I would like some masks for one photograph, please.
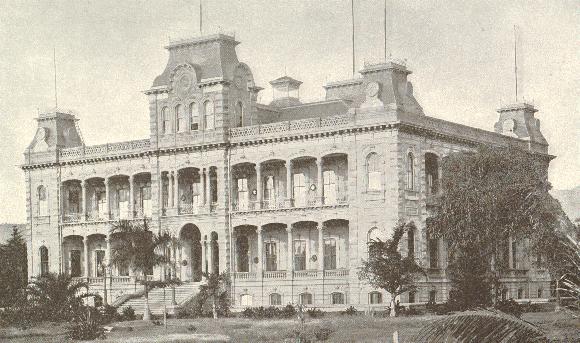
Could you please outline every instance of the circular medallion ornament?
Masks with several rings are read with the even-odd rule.
[[[182,65],[177,67],[172,74],[172,84],[171,84],[173,91],[180,99],[184,99],[192,95],[195,90],[196,80],[194,70],[188,65]]]
[[[378,95],[380,87],[378,83],[376,82],[372,82],[368,83],[365,89],[365,92],[368,97],[375,97]]]

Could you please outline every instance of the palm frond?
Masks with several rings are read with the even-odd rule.
[[[532,324],[507,314],[498,311],[482,310],[468,311],[445,317],[441,320],[437,320],[424,327],[410,342],[425,342],[440,343],[449,342],[508,343],[516,343],[549,342],[544,333],[537,327]]]

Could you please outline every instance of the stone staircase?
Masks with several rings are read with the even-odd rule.
[[[199,286],[204,282],[188,282],[175,287],[175,301],[177,305],[172,305],[172,288],[170,287],[165,288],[165,302],[164,299],[164,288],[155,288],[149,292],[149,306],[151,314],[158,315],[163,315],[164,305],[165,305],[168,313],[173,315],[175,308],[189,300],[199,292]],[[130,299],[118,306],[118,311],[121,312],[125,308],[130,306],[135,310],[135,314],[142,315],[145,307],[145,295],[141,296],[141,297]]]

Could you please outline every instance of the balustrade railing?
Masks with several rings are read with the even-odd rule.
[[[134,218],[142,219],[143,218],[151,218],[152,215],[151,214],[150,210],[146,210],[142,208],[135,208],[134,213]]]
[[[210,212],[216,212],[218,208],[218,203],[216,202],[212,202],[210,205]]]
[[[73,223],[82,221],[82,217],[83,217],[81,213],[65,213],[63,216],[63,222],[66,223]]]
[[[106,144],[91,146],[85,146],[61,149],[59,153],[61,158],[70,159],[93,156],[106,155],[117,153],[126,153],[141,152],[150,148],[150,139],[142,139],[144,140],[139,140]]]
[[[264,278],[269,279],[286,279],[287,277],[287,271],[264,271],[263,276],[264,274]]]
[[[262,210],[275,210],[279,209],[302,208],[327,206],[338,205],[348,205],[348,197],[346,193],[342,193],[332,198],[327,198],[316,196],[307,196],[303,198],[291,199],[281,199],[265,200],[261,202],[256,201],[244,202],[236,202],[232,203],[232,212],[242,212]]]
[[[337,277],[345,277],[349,275],[349,270],[347,269],[337,269],[335,270],[325,270],[324,273],[325,277],[330,277],[328,278]]]
[[[235,278],[241,280],[251,280],[256,279],[256,273],[254,272],[235,272],[234,275]]]
[[[201,207],[198,206],[193,204],[183,204],[183,203],[179,205],[178,213],[181,214],[197,214],[201,212]]]
[[[294,271],[294,278],[318,278],[319,276],[319,271],[317,270],[302,270],[300,271]]]
[[[91,212],[87,213],[87,221],[101,221],[108,220],[106,215],[104,213],[94,212]]]

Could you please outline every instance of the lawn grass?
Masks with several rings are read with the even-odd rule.
[[[257,320],[241,318],[227,318],[216,320],[205,318],[201,319],[168,319],[168,328],[148,322],[140,321],[123,322],[111,324],[115,329],[107,335],[106,339],[96,342],[156,342],[162,337],[172,342],[223,342],[225,337],[229,337],[231,342],[250,342],[254,343],[265,342],[293,342],[294,330],[299,327],[298,321],[293,319],[279,319]],[[401,343],[409,343],[411,337],[429,322],[443,317],[439,316],[423,316],[388,318],[375,318],[367,316],[344,316],[328,314],[322,318],[306,319],[306,327],[319,326],[330,327],[333,331],[327,342],[392,342],[392,332],[398,330]],[[580,321],[569,313],[542,312],[524,314],[523,319],[537,325],[555,342],[580,342]],[[59,343],[64,341],[66,328],[64,324],[43,323],[28,329],[0,328],[0,341],[13,343],[36,342]],[[179,337],[180,334],[196,335],[194,340],[184,340]]]

